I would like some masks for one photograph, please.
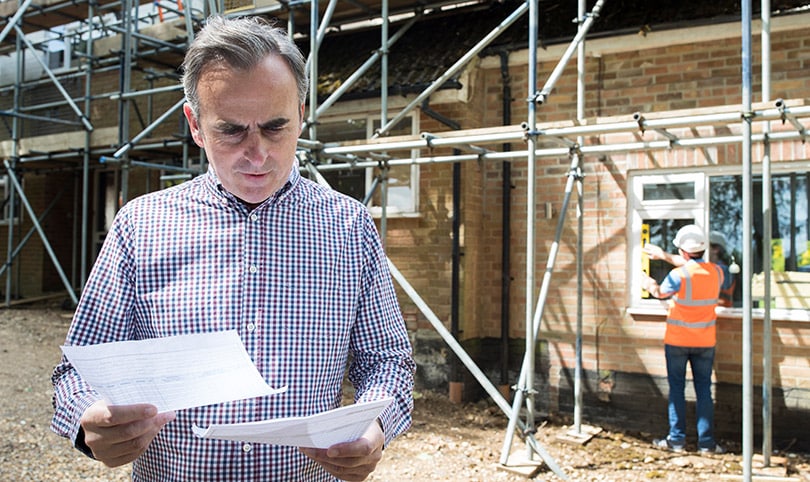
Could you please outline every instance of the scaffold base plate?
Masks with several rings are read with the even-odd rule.
[[[500,470],[509,472],[531,478],[538,474],[545,463],[540,460],[529,459],[526,454],[510,454],[507,460],[506,464],[496,464],[499,471]]]
[[[569,427],[557,435],[556,439],[561,442],[579,445],[583,445],[592,439],[596,435],[602,431],[602,428],[583,424],[578,432],[575,427]]]
[[[807,478],[787,476],[787,460],[785,457],[771,456],[769,460],[769,466],[764,467],[764,457],[760,454],[754,454],[752,460],[752,482],[803,482]],[[722,480],[737,481],[743,481],[742,475],[734,475],[726,474]]]

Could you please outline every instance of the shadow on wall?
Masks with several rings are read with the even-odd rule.
[[[775,387],[771,397],[771,408],[773,448],[780,451],[810,451],[810,439],[807,435],[808,419],[810,419],[810,389],[793,389],[785,391]],[[716,386],[715,408],[716,429],[719,437],[742,442],[742,387],[734,384],[721,383]],[[755,447],[762,446],[762,386],[754,386],[753,416]]]

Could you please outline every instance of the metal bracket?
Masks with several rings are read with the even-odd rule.
[[[632,115],[634,119],[637,123],[640,131],[643,136],[644,134],[646,129],[645,128],[645,120],[644,115],[639,112],[637,112]]]

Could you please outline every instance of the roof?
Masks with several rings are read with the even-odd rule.
[[[389,94],[394,95],[421,91],[473,47],[523,3],[517,0],[492,1],[452,10],[435,11],[417,22],[389,51]],[[739,0],[661,0],[655,3],[644,0],[620,0],[606,3],[590,30],[588,38],[634,32],[659,30],[740,20]],[[380,29],[372,28],[329,33],[319,51],[319,92],[322,97],[331,94],[380,47]],[[568,43],[576,33],[577,2],[538,0],[538,28],[541,45]],[[524,15],[492,43],[485,53],[500,50],[513,51],[527,48],[528,14]],[[345,95],[343,99],[378,97],[380,93],[380,65],[377,61]],[[810,0],[775,0],[771,2],[773,16],[810,10]],[[455,77],[448,80],[441,88],[460,88],[459,79]],[[394,35],[405,22],[391,22],[389,37]],[[759,18],[759,1],[752,12]],[[309,45],[302,45],[302,49],[309,51]],[[595,3],[589,0],[589,9]]]

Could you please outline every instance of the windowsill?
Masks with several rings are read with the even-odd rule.
[[[770,308],[770,320],[779,321],[802,322],[810,322],[810,310]],[[662,307],[645,306],[643,307],[627,307],[626,312],[632,316],[645,317],[651,316],[665,318],[667,313],[666,307]],[[718,307],[716,310],[718,317],[726,318],[739,319],[743,319],[743,312],[742,308],[730,308]],[[752,319],[762,320],[765,314],[765,310],[761,308],[752,308]]]
[[[412,219],[421,217],[421,213],[417,212],[402,211],[398,209],[394,208],[392,209],[388,209],[386,213],[386,219],[398,219],[405,218]],[[382,219],[382,210],[378,207],[373,207],[368,209],[370,213],[374,219]]]

